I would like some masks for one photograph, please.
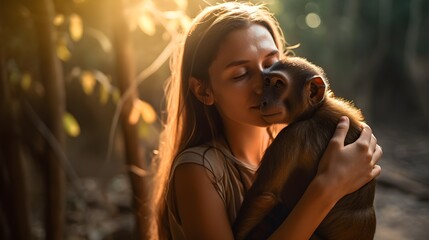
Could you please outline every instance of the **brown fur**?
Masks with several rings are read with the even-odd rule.
[[[363,117],[360,111],[349,102],[334,96],[328,88],[328,83],[323,74],[323,70],[301,58],[290,57],[274,65],[267,70],[264,91],[264,102],[261,106],[261,110],[271,104],[281,104],[283,108],[286,108],[288,117],[282,122],[290,124],[282,130],[267,150],[258,169],[255,182],[247,194],[234,225],[234,232],[237,239],[266,239],[284,220],[299,200],[307,187],[316,174],[319,161],[335,131],[336,127],[341,116],[348,116],[350,120],[350,127],[344,144],[349,144],[353,142],[360,136]],[[374,179],[357,191],[342,198],[329,213],[316,230],[312,239],[357,239],[362,240],[374,238],[376,219],[373,204],[375,189]],[[290,78],[286,85],[289,90],[284,90],[276,93],[273,84],[268,84],[275,78]],[[323,78],[325,88],[319,90],[316,86],[307,84],[314,76]],[[316,104],[310,100],[317,94],[321,95]],[[274,72],[284,72],[284,76],[270,75]]]

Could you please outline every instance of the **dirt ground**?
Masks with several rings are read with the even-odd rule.
[[[382,168],[382,174],[378,179],[375,202],[375,206],[377,217],[377,229],[375,239],[382,240],[421,240],[429,238],[429,136],[429,132],[420,128],[410,129],[407,130],[398,128],[376,128],[375,131],[379,141],[383,148],[383,156],[381,164]]]
[[[428,239],[429,233],[428,229],[429,225],[429,202],[417,199],[414,195],[405,193],[394,188],[379,186],[377,189],[375,203],[377,219],[377,226],[375,239],[380,240],[423,240]]]
[[[384,153],[381,163],[383,173],[377,180],[375,203],[377,218],[376,240],[424,240],[429,238],[429,131],[418,129],[378,128],[373,128]],[[80,183],[81,189],[79,194],[71,188],[67,208],[67,214],[66,239],[88,239],[93,240],[116,239],[134,239],[133,228],[134,224],[133,211],[130,204],[131,200],[131,193],[128,179],[119,166],[117,172],[111,172],[101,179],[92,177],[89,162],[81,157],[81,164],[76,164],[76,170],[81,173]],[[36,221],[33,227],[36,235],[42,239],[44,235]]]

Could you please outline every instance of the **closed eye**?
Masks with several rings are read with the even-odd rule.
[[[243,74],[233,77],[234,80],[239,80],[247,76],[248,72],[244,72]]]

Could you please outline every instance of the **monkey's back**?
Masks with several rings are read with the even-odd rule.
[[[347,116],[350,120],[350,126],[345,141],[346,145],[357,140],[361,132],[361,126],[360,122],[364,120],[360,110],[347,101],[334,97],[330,91],[318,108],[307,118],[291,123],[279,133],[264,155],[254,183],[244,201],[240,212],[250,212],[256,202],[248,199],[256,199],[263,195],[269,197],[272,193],[273,199],[279,203],[251,230],[245,239],[266,239],[281,224],[299,200],[307,187],[316,174],[319,161],[335,131],[340,117]],[[373,206],[375,183],[372,181],[357,191],[342,198],[329,213],[319,226],[312,239],[353,240],[360,240],[373,239],[375,231],[375,214]],[[237,219],[239,228],[244,219],[250,215],[240,214]],[[289,169],[284,169],[283,161],[288,161]],[[279,185],[285,178],[285,174],[287,180]]]
[[[322,239],[373,239],[376,226],[376,219],[373,204],[375,192],[375,180],[372,180],[355,192],[347,195],[341,199],[336,204],[319,226],[315,233]],[[333,135],[337,126],[340,116],[347,116],[350,120],[350,126],[345,141],[345,145],[355,142],[359,137],[361,133],[361,123],[364,119],[361,111],[348,101],[334,97],[331,95],[324,101],[320,107],[308,121],[314,124],[313,131],[324,131],[328,138],[324,139],[324,147],[320,153],[322,155]],[[317,127],[320,123],[323,126]],[[317,164],[321,157],[320,155],[318,159]]]

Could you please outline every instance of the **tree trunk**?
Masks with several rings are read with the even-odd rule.
[[[138,131],[137,124],[133,125],[129,123],[128,118],[133,106],[133,102],[137,97],[137,89],[128,90],[134,87],[136,73],[132,42],[130,37],[129,28],[126,22],[124,14],[124,1],[118,0],[114,2],[112,12],[114,14],[113,23],[113,42],[116,59],[116,73],[122,97],[125,97],[121,112],[121,121],[125,142],[126,160],[128,166],[135,166],[145,170],[145,162],[140,150],[139,145]],[[129,175],[134,196],[133,200],[133,204],[137,212],[136,220],[137,232],[137,239],[149,239],[148,232],[149,227],[148,218],[150,214],[147,203],[148,193],[145,183],[145,178],[130,171]]]
[[[58,142],[60,146],[63,146],[65,136],[62,125],[62,119],[65,107],[65,94],[63,78],[62,67],[55,50],[56,40],[55,30],[53,25],[54,11],[54,3],[50,0],[41,0],[37,1],[28,1],[29,6],[34,18],[35,27],[37,35],[38,56],[40,75],[42,81],[45,89],[45,95],[43,100],[44,108],[43,119],[47,127]],[[45,224],[46,236],[47,240],[63,239],[65,211],[65,175],[64,168],[59,156],[55,155],[55,151],[48,142],[46,148],[43,154],[42,161],[46,163],[46,187],[47,191],[46,208],[46,220]],[[58,150],[63,152],[63,149]]]
[[[0,169],[0,185],[1,189],[0,222],[1,226],[0,231],[0,238],[5,239],[31,239],[31,234],[29,218],[29,208],[27,200],[26,183],[26,179],[23,166],[23,161],[21,153],[21,144],[18,131],[18,108],[16,100],[13,98],[8,85],[5,59],[4,44],[1,43],[5,38],[4,30],[1,25],[4,21],[0,18],[0,137]]]
[[[425,123],[429,121],[429,97],[427,93],[429,89],[429,77],[428,60],[425,61],[423,57],[418,57],[419,35],[424,32],[422,26],[425,19],[423,12],[423,0],[414,0],[410,1],[409,20],[407,30],[407,34],[405,38],[405,47],[404,51],[407,75],[413,86],[415,97],[418,104],[423,114]]]

